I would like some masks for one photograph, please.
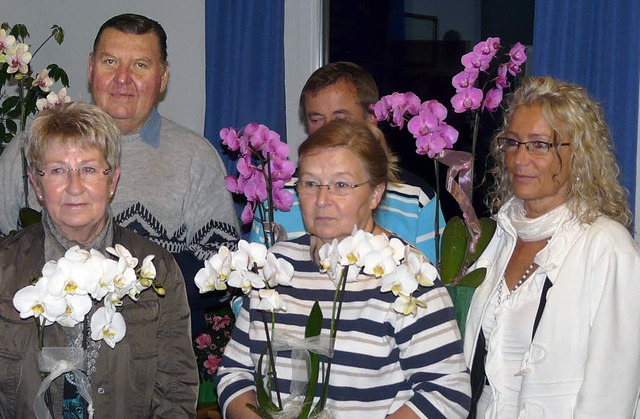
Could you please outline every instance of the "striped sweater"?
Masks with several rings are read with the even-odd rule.
[[[336,417],[363,418],[382,418],[395,411],[405,404],[421,417],[438,418],[466,417],[469,401],[469,377],[461,352],[461,342],[450,298],[439,282],[433,287],[422,287],[413,295],[427,304],[427,308],[419,308],[416,316],[398,314],[391,308],[395,298],[393,293],[380,293],[380,280],[360,274],[357,282],[348,282],[337,335],[330,379],[327,407]],[[306,235],[290,242],[280,242],[269,250],[292,263],[295,269],[293,287],[280,286],[278,290],[286,304],[286,312],[275,314],[276,334],[287,333],[302,338],[308,316],[315,301],[319,301],[324,317],[322,335],[328,336],[335,286],[326,274],[319,273],[317,267],[310,259],[310,236]],[[253,291],[245,300],[218,374],[218,391],[220,404],[225,414],[229,403],[241,393],[254,389],[254,372],[258,359],[266,344],[262,313],[255,309],[259,301],[257,292]],[[292,374],[290,350],[277,353],[276,366],[280,389],[284,400],[289,395]],[[315,395],[317,401],[321,385]]]

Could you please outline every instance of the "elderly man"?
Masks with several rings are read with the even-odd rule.
[[[375,124],[377,120],[369,108],[379,97],[377,85],[370,74],[359,65],[348,62],[334,62],[319,68],[308,79],[300,95],[299,118],[309,135],[326,123],[334,119],[357,120],[365,120]],[[402,171],[403,184],[388,184],[387,192],[375,214],[375,219],[378,224],[417,246],[430,260],[435,261],[435,216],[437,211],[442,229],[445,224],[442,215],[436,204],[434,191],[425,181],[410,173]],[[297,196],[289,212],[275,211],[275,223],[281,226],[289,239],[301,236],[305,231]],[[264,241],[262,225],[259,221],[255,221],[251,233],[251,241]],[[288,185],[292,192],[296,178]]]
[[[159,23],[143,16],[132,14],[122,14],[107,20],[98,31],[88,63],[88,78],[94,102],[114,119],[122,134],[122,159],[120,184],[111,204],[115,221],[158,243],[174,255],[185,277],[192,312],[193,332],[199,331],[204,322],[202,311],[213,301],[201,299],[193,282],[194,275],[202,265],[201,261],[208,257],[222,245],[234,246],[240,235],[231,197],[225,186],[225,169],[217,152],[207,140],[170,120],[160,116],[156,106],[169,81],[166,33]],[[0,157],[0,235],[4,235],[17,228],[18,212],[24,201],[20,147],[17,141],[13,141]],[[41,208],[31,188],[28,193],[30,207]]]

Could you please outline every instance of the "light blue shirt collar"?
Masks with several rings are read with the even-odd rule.
[[[161,123],[161,117],[159,113],[156,108],[154,108],[148,118],[143,127],[140,129],[138,133],[144,142],[155,148],[159,147],[159,142]]]

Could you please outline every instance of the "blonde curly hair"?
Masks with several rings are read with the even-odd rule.
[[[610,131],[605,121],[603,108],[591,98],[584,87],[546,77],[526,77],[510,99],[508,108],[505,112],[502,127],[493,138],[491,144],[491,154],[495,165],[488,171],[493,175],[494,183],[487,194],[486,203],[493,214],[513,195],[503,155],[498,146],[498,138],[503,137],[507,131],[511,118],[518,107],[530,105],[540,106],[545,121],[553,131],[552,143],[557,144],[571,141],[571,165],[570,188],[567,204],[574,215],[583,223],[590,224],[600,215],[605,215],[630,229],[632,222],[632,216],[628,204],[628,192],[621,185],[619,181],[620,170],[614,154]],[[553,147],[562,165],[559,151],[561,147]]]

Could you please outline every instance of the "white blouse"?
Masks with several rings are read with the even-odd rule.
[[[482,329],[486,340],[487,354],[485,365],[486,375],[490,385],[486,385],[478,403],[477,412],[477,418],[513,418],[517,417],[518,396],[521,388],[522,377],[519,373],[525,352],[529,349],[532,339],[533,326],[540,301],[541,292],[547,276],[538,269],[514,291],[510,293],[503,276],[501,280],[502,286],[497,286],[489,299],[487,310],[482,323]],[[498,295],[499,291],[501,302],[498,306]]]

